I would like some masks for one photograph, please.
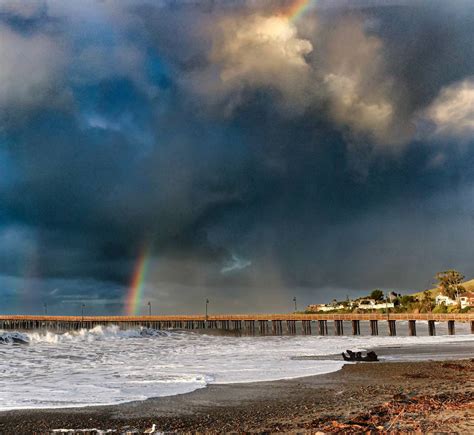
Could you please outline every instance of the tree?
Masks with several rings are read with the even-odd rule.
[[[374,301],[379,301],[383,299],[384,297],[384,293],[383,291],[379,289],[376,289],[372,291],[370,295],[370,298],[376,300]]]
[[[405,295],[401,297],[400,300],[401,305],[406,307],[407,306],[412,303],[415,302],[415,298],[411,295]]]
[[[423,293],[421,300],[421,309],[424,311],[431,311],[432,307],[433,298],[431,293],[429,290],[425,290]]]
[[[459,272],[455,270],[448,270],[446,271],[438,272],[435,277],[438,281],[438,287],[441,293],[442,294],[451,298],[451,299],[455,299],[459,294],[464,292],[465,290],[461,284],[465,277]]]

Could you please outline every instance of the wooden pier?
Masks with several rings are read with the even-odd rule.
[[[217,329],[248,334],[273,335],[289,334],[294,335],[299,332],[304,335],[312,335],[312,325],[318,326],[313,329],[320,335],[328,335],[331,329],[335,335],[343,335],[345,323],[348,331],[355,335],[361,335],[361,322],[368,322],[370,329],[368,330],[371,335],[379,335],[379,327],[381,322],[386,322],[388,335],[397,336],[397,321],[406,321],[408,325],[408,334],[415,337],[417,333],[417,321],[427,322],[427,330],[429,335],[436,336],[436,325],[440,323],[446,323],[448,334],[455,335],[455,323],[470,323],[470,332],[474,334],[474,313],[458,314],[428,314],[286,314],[208,315],[134,316],[44,316],[22,315],[0,315],[0,330],[48,330],[56,332],[74,331],[85,328],[90,329],[97,326],[116,325],[123,329],[143,327],[161,330],[172,329],[198,330],[209,329]],[[328,328],[328,323],[332,324],[332,328]]]

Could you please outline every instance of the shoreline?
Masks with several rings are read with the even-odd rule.
[[[457,351],[450,345],[442,345],[443,349],[417,349],[423,354],[437,350],[440,361],[387,361],[376,363],[345,364],[340,370],[326,374],[283,380],[248,383],[212,384],[185,394],[153,398],[113,405],[39,409],[20,409],[0,412],[0,433],[47,433],[54,429],[66,428],[81,429],[94,427],[101,430],[114,429],[120,433],[133,428],[142,431],[156,424],[157,430],[186,432],[193,431],[207,432],[238,431],[264,432],[328,430],[328,425],[337,425],[346,425],[344,431],[351,431],[348,422],[355,421],[360,430],[383,430],[370,426],[361,425],[361,418],[374,412],[380,414],[380,407],[387,403],[391,406],[411,406],[409,402],[413,400],[425,400],[429,403],[436,403],[440,400],[459,404],[459,412],[449,408],[449,426],[437,423],[435,416],[441,409],[435,410],[429,415],[419,415],[416,420],[408,423],[402,418],[398,419],[396,430],[439,430],[456,428],[460,432],[474,432],[474,347],[466,343],[456,343]],[[392,357],[403,348],[376,348],[380,356]],[[455,358],[460,348],[464,348],[466,359]]]
[[[426,343],[418,344],[416,348],[414,344],[406,345],[402,344],[398,345],[390,345],[374,347],[367,347],[366,351],[375,351],[381,359],[377,362],[390,364],[396,362],[408,363],[409,361],[418,362],[422,361],[419,356],[423,355],[433,361],[466,360],[471,359],[474,355],[474,342],[467,339],[463,341],[448,342],[437,344]],[[258,384],[278,382],[300,380],[311,378],[316,378],[341,371],[345,365],[349,365],[354,363],[341,361],[341,354],[298,356],[289,358],[292,360],[333,361],[342,363],[340,368],[323,373],[307,375],[287,377],[271,380],[249,381],[222,382],[210,383],[187,392],[167,395],[163,396],[155,396],[142,399],[132,400],[125,400],[120,402],[102,403],[93,403],[81,405],[63,405],[43,407],[22,407],[6,409],[0,409],[0,417],[3,413],[19,411],[32,411],[37,412],[44,411],[84,409],[90,408],[90,409],[115,407],[135,403],[141,403],[151,400],[158,400],[191,394],[199,390],[206,389],[213,385],[220,386],[229,386],[245,384]],[[468,348],[471,343],[472,351]]]

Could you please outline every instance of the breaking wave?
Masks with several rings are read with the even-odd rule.
[[[29,344],[30,340],[28,336],[25,334],[18,332],[0,332],[0,345],[3,344],[11,345],[18,344]]]
[[[44,331],[30,332],[24,335],[33,343],[39,343],[43,342],[50,343],[85,342],[89,343],[98,341],[124,339],[139,338],[164,337],[170,336],[172,332],[159,330],[148,328],[143,328],[122,330],[117,325],[103,326],[99,325],[91,329],[79,329],[81,330],[62,333],[57,333],[50,331]]]

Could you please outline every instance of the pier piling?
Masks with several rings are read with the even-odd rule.
[[[282,335],[283,330],[282,325],[282,321],[280,320],[273,320],[272,323],[272,331],[273,335]]]
[[[409,328],[409,335],[412,336],[416,336],[416,321],[414,320],[409,320],[408,324]]]
[[[259,320],[259,331],[262,336],[263,334],[263,336],[268,334],[268,322],[265,320]]]
[[[288,334],[293,335],[297,334],[296,333],[296,321],[290,320],[289,320],[285,323],[287,323],[287,330]]]
[[[244,324],[245,326],[245,330],[251,335],[255,335],[255,321],[251,320],[246,320]]]
[[[429,336],[435,336],[436,334],[436,330],[435,321],[433,320],[429,320],[428,323]]]
[[[311,335],[311,321],[305,320],[303,320],[302,323],[302,330],[304,335]]]
[[[335,320],[334,323],[335,331],[335,335],[339,336],[343,335],[343,321],[341,320]]]
[[[396,336],[396,321],[394,320],[388,320],[389,334],[391,336]]]
[[[352,327],[352,334],[355,335],[360,335],[360,321],[358,320],[353,320],[351,321]]]
[[[376,320],[370,320],[370,324],[371,334],[373,336],[377,336],[378,334],[378,321]]]
[[[449,320],[448,323],[448,334],[451,335],[455,335],[455,322],[453,320]]]
[[[319,335],[323,336],[328,335],[328,333],[327,320],[320,320],[318,321],[319,327]]]

